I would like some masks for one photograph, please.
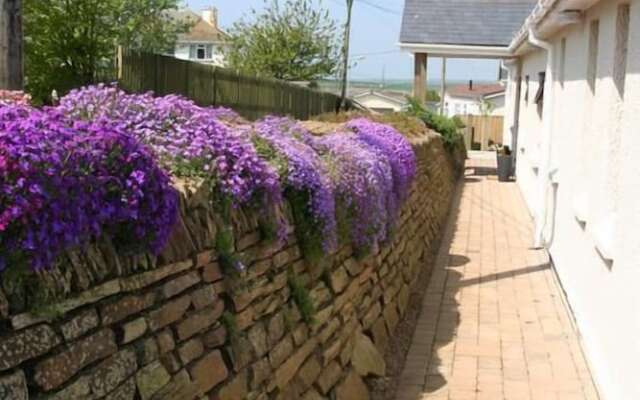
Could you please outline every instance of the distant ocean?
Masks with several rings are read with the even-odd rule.
[[[413,84],[413,80],[395,80],[380,81],[375,81],[353,80],[349,82],[349,87],[352,89],[369,89],[388,90],[404,92],[408,93],[412,91]],[[324,80],[318,82],[319,86],[325,90],[332,91],[337,91],[340,87],[340,82],[336,80]],[[429,80],[427,84],[429,90],[440,90],[441,82],[440,80]],[[447,80],[447,86],[459,85],[468,83],[468,80]],[[479,80],[474,83],[492,83],[489,81]]]

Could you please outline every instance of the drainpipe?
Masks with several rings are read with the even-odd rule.
[[[536,33],[533,28],[529,28],[528,41],[535,46],[544,49],[547,53],[547,61],[545,79],[545,103],[543,106],[543,140],[546,140],[546,152],[542,155],[543,157],[540,173],[540,192],[542,195],[535,224],[534,248],[541,248],[546,245],[544,235],[548,214],[547,199],[551,183],[550,180],[555,171],[550,171],[551,167],[552,136],[553,124],[554,94],[554,83],[555,77],[553,73],[554,59],[554,52],[553,45],[549,42],[544,41],[538,38]]]
[[[521,87],[521,63],[519,59],[512,59],[508,60],[503,60],[502,63],[503,67],[508,70],[510,82],[512,80],[515,85],[515,90],[513,93],[509,93],[514,105],[512,110],[510,110],[512,119],[509,129],[511,132],[511,143],[509,144],[512,151],[512,172],[515,176],[515,167],[517,160],[517,152],[520,111]],[[514,85],[509,87],[514,88]]]

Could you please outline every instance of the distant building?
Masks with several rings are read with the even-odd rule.
[[[365,90],[360,90],[354,89],[350,96],[356,101],[370,110],[382,113],[391,112],[398,112],[404,110],[407,106],[408,102],[406,97],[406,93],[396,91],[380,90],[369,89]]]
[[[487,84],[476,84],[471,80],[469,84],[453,86],[446,91],[445,96],[445,114],[450,117],[456,115],[483,115],[486,110],[483,110],[483,106],[490,103],[489,115],[500,116],[504,116],[505,104],[505,86],[499,83]]]
[[[220,66],[225,66],[224,53],[224,48],[226,45],[226,34],[218,25],[218,12],[215,7],[211,7],[202,11],[201,16],[189,9],[185,8],[175,11],[172,16],[176,19],[188,22],[192,25],[190,30],[186,33],[179,35],[173,54],[176,58]]]

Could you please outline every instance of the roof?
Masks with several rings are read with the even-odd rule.
[[[368,96],[372,96],[376,97],[395,103],[399,105],[405,105],[407,102],[407,94],[405,93],[396,91],[374,90],[369,89],[359,92],[353,91],[355,92],[351,94],[354,99],[359,99]]]
[[[207,22],[199,15],[193,11],[187,8],[169,11],[170,17],[176,20],[188,22],[193,24],[189,32],[178,35],[178,42],[220,42],[225,40],[226,34],[222,30]]]
[[[489,84],[476,84],[474,83],[471,90],[468,84],[463,85],[459,85],[453,86],[447,89],[447,94],[452,97],[478,99],[487,96],[494,96],[505,92],[505,86],[499,83]]]
[[[536,0],[406,0],[405,5],[400,39],[401,43],[457,45],[495,46],[508,47],[511,40],[518,31],[538,1]]]

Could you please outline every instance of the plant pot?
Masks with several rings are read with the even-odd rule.
[[[510,180],[511,173],[512,167],[512,159],[511,155],[505,155],[497,154],[497,168],[498,180],[501,182],[506,182]]]

